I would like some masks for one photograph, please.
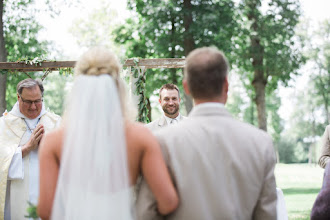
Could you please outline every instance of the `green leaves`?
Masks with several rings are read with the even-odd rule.
[[[145,95],[145,82],[146,84],[145,72],[144,72],[139,76],[138,67],[137,67],[132,71],[134,71],[133,74],[134,78],[137,78],[137,81],[135,82],[136,90],[134,93],[139,96],[138,111],[138,116],[137,120],[140,122],[145,123],[149,123],[150,121],[150,119],[148,117],[148,111],[149,113],[148,107],[148,103],[147,99]],[[134,62],[137,66],[138,62],[138,60],[137,58],[133,58]]]
[[[26,64],[38,66],[42,66],[42,62],[47,61],[47,59],[43,57],[36,57],[32,58],[25,57],[21,58],[20,58],[16,61],[18,62],[22,62]]]
[[[28,202],[28,206],[27,210],[26,210],[28,214],[23,217],[28,218],[38,219],[40,217],[37,214],[37,209],[36,205],[35,205],[29,201]]]
[[[73,68],[59,68],[59,74],[62,75],[73,75],[74,73],[74,72]]]

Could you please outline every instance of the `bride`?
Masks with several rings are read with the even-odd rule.
[[[133,122],[125,94],[125,89],[119,75],[120,66],[115,54],[100,48],[94,48],[85,53],[77,63],[75,69],[76,76],[65,114],[62,128],[47,134],[42,141],[39,152],[40,162],[40,195],[37,209],[39,216],[43,219],[88,219],[134,219],[134,206],[133,189],[141,173],[148,183],[157,201],[158,211],[165,215],[175,210],[178,204],[178,197],[163,159],[159,145],[149,130],[141,124]]]

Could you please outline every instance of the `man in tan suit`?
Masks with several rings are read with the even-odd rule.
[[[320,157],[318,163],[322,168],[325,168],[330,159],[330,126],[329,124],[326,128],[324,133],[322,137],[322,152]]]
[[[153,131],[157,130],[162,127],[164,127],[170,124],[175,124],[187,117],[185,117],[180,114],[180,100],[181,102],[180,94],[179,90],[177,86],[173,84],[166,84],[161,87],[159,94],[159,102],[163,110],[164,114],[162,117],[147,124],[146,127]]]
[[[137,211],[138,219],[144,220],[151,219],[205,220],[234,219],[252,219],[269,220],[276,219],[276,204],[277,200],[275,179],[274,175],[275,155],[271,138],[267,133],[252,126],[235,120],[224,107],[227,99],[228,85],[228,63],[223,54],[217,48],[201,48],[193,51],[187,56],[183,84],[185,92],[193,97],[195,105],[188,118],[176,125],[160,129],[155,134],[162,148],[163,154],[180,197],[180,204],[177,210],[165,217],[158,214],[154,198],[145,182],[142,182],[137,199]]]

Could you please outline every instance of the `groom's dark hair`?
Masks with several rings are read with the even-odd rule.
[[[180,97],[180,93],[179,88],[174,84],[170,84],[171,83],[167,84],[164,84],[161,88],[159,92],[159,97],[161,100],[161,94],[162,90],[166,89],[167,90],[177,90],[179,99]]]
[[[197,49],[193,50],[186,58],[186,64],[184,70],[185,79],[187,80],[188,87],[191,94],[193,98],[198,99],[213,98],[221,95],[223,84],[229,70],[229,66],[226,58],[223,53],[214,47],[204,47]]]

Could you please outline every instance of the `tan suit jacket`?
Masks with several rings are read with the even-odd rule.
[[[151,130],[151,131],[155,131],[159,129],[160,128],[167,126],[167,122],[165,116],[163,115],[162,117],[147,124],[145,126]],[[184,120],[182,119],[188,118],[184,116],[183,117],[180,113],[179,121]]]
[[[323,168],[325,168],[330,159],[330,126],[329,124],[326,128],[324,133],[322,137],[322,150],[321,155],[319,159],[318,164]]]
[[[137,215],[140,220],[156,219],[201,220],[215,220],[224,219],[237,220],[252,219],[269,220],[276,219],[276,204],[277,200],[275,179],[274,175],[275,155],[271,139],[268,134],[252,126],[233,119],[223,106],[199,106],[194,107],[188,118],[178,124],[159,130],[155,134],[161,145],[165,160],[177,189],[180,201],[178,209],[173,213],[165,217],[159,216],[156,209],[156,202],[146,183],[142,181],[137,200]]]

